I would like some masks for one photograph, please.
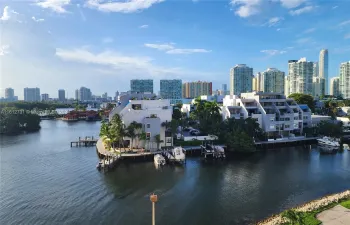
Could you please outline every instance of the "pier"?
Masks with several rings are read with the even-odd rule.
[[[98,140],[96,138],[95,140],[93,136],[90,137],[86,136],[86,137],[82,139],[83,138],[79,137],[78,141],[72,141],[70,144],[71,147],[75,146],[76,147],[88,147],[96,145],[96,144]]]

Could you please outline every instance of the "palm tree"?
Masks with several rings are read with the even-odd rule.
[[[155,138],[155,140],[157,144],[157,150],[159,150],[159,145],[164,142],[164,141],[160,139],[160,134],[158,134],[154,136]]]
[[[126,136],[130,137],[131,139],[130,147],[131,149],[135,138],[137,138],[138,134],[138,133],[142,127],[142,124],[140,123],[135,122],[137,121],[133,121],[126,129]]]
[[[139,140],[141,140],[146,141],[147,140],[147,136],[145,132],[143,132],[138,135]]]

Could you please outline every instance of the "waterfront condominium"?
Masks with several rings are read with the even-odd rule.
[[[182,80],[178,79],[174,79],[172,80],[160,80],[160,97],[163,99],[182,99]]]
[[[340,92],[341,96],[345,99],[350,99],[350,61],[348,62],[341,63],[340,68],[340,73],[339,82]]]
[[[324,84],[324,86],[320,88],[326,92],[320,94],[324,95],[327,94],[328,94],[328,51],[327,49],[323,49],[320,51],[319,58],[319,71],[318,75],[319,77],[324,79],[325,80],[323,86]]]
[[[307,105],[299,105],[292,99],[288,99],[285,95],[277,93],[255,92],[249,93],[241,93],[240,96],[234,95],[225,96],[223,100],[223,106],[221,109],[223,119],[235,118],[236,119],[241,119],[251,118],[257,121],[262,129],[266,132],[269,137],[282,137],[287,138],[296,134],[302,135],[304,127],[312,127],[311,111]]]
[[[288,75],[289,91],[285,93],[287,94],[299,93],[312,95],[312,82],[314,71],[314,63],[312,62],[307,61],[306,58],[302,58],[299,60],[289,60],[288,63]]]
[[[263,87],[258,90],[258,91],[269,92],[284,94],[285,77],[285,73],[277,69],[273,68],[268,68],[266,71],[261,73],[260,85]]]
[[[287,95],[287,98],[290,94],[290,81],[289,76],[286,76],[285,78],[285,82],[284,93],[286,97]]]
[[[244,64],[239,64],[230,69],[230,95],[239,95],[240,93],[251,92],[252,90],[253,69],[249,67]]]
[[[252,82],[252,91],[261,91],[263,90],[262,85],[262,73],[258,72],[256,75],[256,76],[253,77]]]
[[[131,92],[144,93],[153,93],[153,80],[151,79],[134,79],[130,81],[130,88]]]
[[[330,79],[330,95],[337,97],[340,95],[339,84],[339,77],[334,77]]]
[[[5,98],[9,100],[15,99],[14,98],[14,89],[12,88],[6,88],[5,91]]]
[[[196,98],[202,95],[212,95],[212,82],[198,81],[194,82],[191,82],[183,83],[182,88],[182,94],[183,98]]]
[[[59,89],[58,92],[58,100],[62,102],[64,102],[66,99],[65,94],[65,90],[63,89]]]
[[[30,88],[26,87],[28,88],[24,88],[24,101],[33,102],[41,101],[40,100],[40,89],[38,88]]]

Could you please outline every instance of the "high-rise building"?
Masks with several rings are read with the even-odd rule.
[[[59,89],[58,92],[58,100],[62,102],[64,102],[66,99],[65,94],[65,90],[61,89]]]
[[[312,90],[312,95],[313,97],[317,97],[324,96],[325,94],[325,79],[320,77],[313,77]]]
[[[75,92],[75,100],[79,100],[79,89],[76,89]]]
[[[323,49],[320,51],[319,60],[319,72],[318,76],[325,79],[324,87],[322,87],[325,91],[326,92],[322,95],[328,94],[328,51],[327,49]]]
[[[256,75],[256,76],[253,77],[252,82],[252,91],[263,91],[263,87],[261,86],[263,86],[262,73],[258,72]]]
[[[222,95],[226,95],[229,94],[227,88],[227,84],[222,84],[222,89],[221,93]]]
[[[198,97],[202,95],[212,95],[212,82],[196,81],[198,82],[192,82],[184,83],[182,86],[182,94],[183,98],[194,98]]]
[[[48,101],[49,99],[49,94],[45,93],[43,94],[41,94],[41,101]]]
[[[285,88],[284,92],[286,97],[287,97],[291,94],[290,91],[290,81],[289,76],[286,76],[285,79]]]
[[[87,101],[92,100],[92,94],[90,89],[85,87],[81,87],[78,92],[78,100],[81,101]]]
[[[313,69],[313,77],[319,77],[319,71],[318,62],[314,62]]]
[[[108,97],[108,95],[106,91],[103,95],[102,93],[102,98],[105,99],[109,98]]]
[[[175,80],[160,80],[160,97],[163,99],[181,99],[182,97],[182,80],[178,79],[173,79]]]
[[[5,91],[5,98],[9,100],[15,99],[14,98],[14,89],[12,88],[6,88]]]
[[[38,88],[30,88],[26,87],[28,88],[24,88],[24,101],[33,102],[40,101],[40,89]]]
[[[297,93],[308,94],[312,95],[312,85],[314,70],[314,63],[312,62],[307,61],[306,58],[302,58],[299,60],[289,60],[288,63],[289,68],[288,72],[289,86],[289,94]]]
[[[340,95],[345,99],[350,99],[350,61],[348,62],[341,63],[340,68],[340,75],[339,79]]]
[[[239,64],[230,69],[230,95],[238,95],[241,93],[251,92],[252,90],[253,69],[249,67],[244,64]]]
[[[118,101],[119,100],[119,96],[120,94],[118,90],[115,94],[115,101]]]
[[[330,81],[330,95],[337,97],[340,95],[339,82],[340,82],[339,77],[333,77],[335,78],[331,78]]]
[[[142,93],[148,92],[153,93],[153,80],[151,79],[134,79],[130,81],[130,88],[131,92],[135,92]]]
[[[258,91],[268,92],[272,92],[275,93],[284,94],[285,77],[285,73],[277,69],[273,68],[268,68],[265,72],[261,73],[262,88],[263,89]]]

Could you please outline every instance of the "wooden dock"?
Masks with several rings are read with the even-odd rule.
[[[85,136],[87,137],[83,138],[79,137],[78,141],[73,141],[70,143],[71,147],[75,146],[76,147],[88,147],[96,145],[96,144],[98,140],[99,139],[94,139],[94,137],[93,136],[89,137]]]

